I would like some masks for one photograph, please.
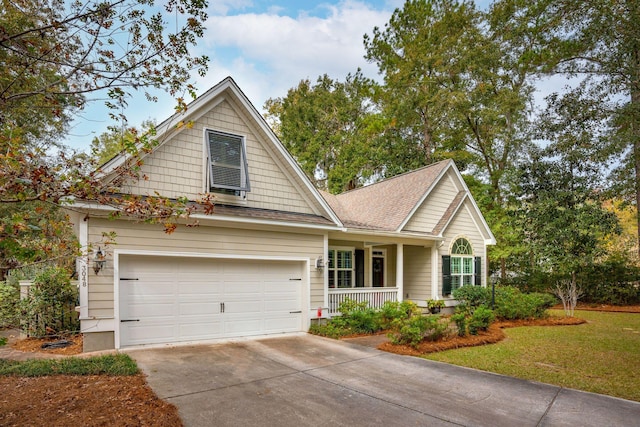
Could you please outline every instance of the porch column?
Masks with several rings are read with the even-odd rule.
[[[442,242],[434,241],[431,253],[431,299],[439,299],[439,279],[440,275],[439,262],[440,257],[439,248]]]
[[[398,294],[397,299],[399,301],[403,301],[404,297],[403,284],[403,279],[404,275],[403,270],[404,265],[403,254],[403,244],[396,244],[396,285]]]

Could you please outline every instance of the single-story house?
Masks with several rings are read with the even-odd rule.
[[[486,285],[486,247],[496,241],[453,161],[444,161],[336,196],[318,191],[231,77],[225,79],[189,105],[187,112],[170,118],[158,126],[158,145],[144,157],[142,172],[147,179],[132,182],[119,191],[141,195],[158,194],[171,198],[186,197],[193,201],[204,193],[215,193],[215,208],[212,214],[194,214],[198,227],[179,226],[172,234],[166,234],[162,225],[121,218],[114,220],[107,219],[110,208],[90,201],[76,201],[71,214],[80,243],[84,246],[100,241],[103,233],[116,232],[116,244],[99,248],[107,261],[94,272],[94,254],[78,259],[81,330],[84,334],[85,351],[151,344],[160,344],[306,331],[313,320],[333,316],[344,299],[366,300],[373,306],[381,306],[385,301],[409,299],[424,307],[426,299],[445,299],[451,305],[451,290],[464,284]],[[127,158],[121,153],[102,167],[105,179]],[[186,121],[194,125],[176,129],[176,123]]]

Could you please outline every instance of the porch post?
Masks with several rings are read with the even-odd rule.
[[[403,285],[403,279],[404,275],[403,270],[404,265],[403,256],[403,244],[399,243],[396,246],[397,250],[396,259],[396,285],[398,294],[397,299],[399,301],[403,301],[404,296]]]
[[[431,253],[431,299],[439,299],[439,279],[440,275],[439,262],[440,256],[439,252],[440,242],[434,240]]]

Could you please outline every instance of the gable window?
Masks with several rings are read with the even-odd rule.
[[[226,133],[208,130],[206,133],[206,143],[208,159],[208,183],[209,191],[214,192],[239,196],[244,192],[250,191],[250,185],[249,180],[244,138],[239,136]]]
[[[451,248],[451,255],[445,255],[442,257],[443,281],[443,296],[450,295],[454,290],[466,285],[481,285],[481,257],[474,257],[472,247],[469,241],[463,238],[459,238],[453,244]]]
[[[329,288],[350,288],[354,287],[354,253],[353,249],[329,249],[328,256],[328,284]]]

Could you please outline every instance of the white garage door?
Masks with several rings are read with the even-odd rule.
[[[120,256],[119,276],[119,298],[120,346],[175,342],[302,331],[302,309],[303,263],[281,261],[225,260],[204,258],[161,257],[130,255]]]

